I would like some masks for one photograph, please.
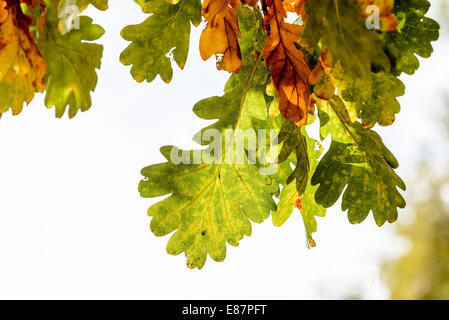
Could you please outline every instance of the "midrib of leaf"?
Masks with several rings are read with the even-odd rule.
[[[288,198],[290,203],[291,202],[292,202],[296,200],[296,199],[299,195],[296,189],[296,186],[293,190],[295,191],[291,192]],[[293,181],[292,183],[294,183]]]
[[[291,60],[288,54],[286,53],[289,53],[293,55],[294,57],[295,53],[290,52],[286,46],[285,47],[284,42],[281,31],[282,27],[281,27],[278,19],[277,12],[276,8],[275,7],[274,13],[278,31],[279,36],[279,40],[286,55],[287,60],[288,60],[292,67],[295,71],[294,75],[295,85],[295,91],[297,91],[296,87],[297,89],[296,83],[297,85],[296,77],[296,73],[297,73]],[[282,75],[285,70],[285,64],[284,67],[282,71]],[[275,2],[273,2],[273,6],[275,6]],[[280,21],[284,21],[284,22],[286,21],[282,20]]]
[[[255,73],[260,62],[263,54],[263,52],[260,52],[254,65],[252,70],[246,87],[242,98],[240,103],[240,107],[239,111],[234,128],[232,136],[232,142],[234,137],[235,131],[238,127],[241,119],[241,117],[248,93],[252,83]],[[252,196],[253,198],[257,198],[256,197],[251,191],[246,184],[240,175],[234,163],[233,162],[232,167],[233,169],[238,178],[241,182],[245,188],[248,194]],[[221,172],[222,164],[220,164],[220,166],[218,170],[218,176]],[[225,152],[222,156],[222,163],[227,152],[227,150],[225,150]],[[230,145],[232,149],[233,147],[233,141]]]
[[[211,182],[215,182],[214,183],[211,193],[207,202],[206,212],[209,219],[208,218],[209,224],[209,230],[213,231],[213,227],[214,226],[210,225],[212,219],[211,218],[211,214],[210,205],[212,204],[212,200],[211,202],[210,199],[214,194],[215,189],[216,187],[217,179],[219,179],[219,176]],[[204,221],[205,215],[201,215],[201,218],[199,222],[190,229],[191,233],[194,230],[201,224],[203,231],[204,229]],[[214,243],[214,247],[216,244],[216,239],[215,235],[213,238],[212,236],[215,233],[211,232],[210,233],[211,237]],[[203,240],[204,242],[204,237]]]
[[[54,39],[49,31],[47,22],[45,25],[45,29],[48,36],[48,38],[54,45],[57,49],[60,54],[60,56],[64,57],[65,60],[67,60],[74,70],[78,70],[82,69],[79,65],[74,63],[64,51],[60,49],[62,48],[68,51],[71,51],[78,54],[83,55],[84,55],[84,53],[80,51],[73,49],[73,48],[62,45],[55,39]],[[80,80],[80,78],[78,75],[77,79]]]
[[[235,133],[235,129],[238,128],[243,110],[243,107],[245,103],[246,99],[254,77],[254,75],[257,69],[258,64],[259,64],[263,54],[263,52],[260,52],[255,63],[253,67],[249,79],[248,77],[248,82],[245,88],[244,93],[241,100],[239,111],[238,115],[236,119],[236,122],[233,128]],[[234,134],[233,132],[233,136],[234,138]],[[223,154],[223,158],[224,160],[224,156]]]
[[[219,181],[220,191],[223,203],[225,213],[226,217],[226,222],[229,228],[231,229],[232,233],[234,233],[234,228],[233,228],[229,214],[228,207],[227,205],[225,196],[222,183],[220,176],[218,178]]]
[[[195,201],[199,199],[202,195],[210,186],[215,180],[216,179],[212,178],[210,180],[202,190],[186,205],[179,210],[181,211],[187,208],[192,205]]]
[[[56,47],[59,49],[60,48],[67,49],[65,50],[70,51],[83,55],[86,54],[82,51],[77,50],[71,47],[66,46],[60,43],[55,39],[53,37],[48,27],[48,23],[45,23],[45,30],[48,37],[55,46]],[[57,28],[56,29],[57,31]]]
[[[364,163],[363,167],[365,167],[365,164],[369,165],[370,169],[375,176],[377,181],[382,181],[379,177],[374,169],[374,166],[370,159],[364,150],[360,145],[357,140],[347,126],[345,122],[341,117],[332,104],[333,103],[329,103],[333,111],[337,116],[340,122],[346,131],[357,146],[357,147],[361,152],[362,153],[365,160]],[[380,189],[379,191],[381,196],[383,195],[383,189],[380,183],[378,183],[378,185]],[[365,184],[363,184],[364,188]],[[366,172],[365,169],[364,172]]]
[[[258,57],[253,67],[246,86],[240,103],[240,107],[239,111],[234,127],[234,133],[240,122],[241,117],[247,96],[253,80],[255,73],[260,62],[262,57],[262,51]],[[181,212],[193,204],[210,188],[212,184],[214,184],[213,188],[215,189],[216,184],[217,180],[220,180],[220,187],[221,185],[221,181],[220,176],[224,158],[226,154],[226,150],[222,157],[222,162],[219,166],[216,174],[212,177],[204,188],[187,204],[182,208],[180,210]],[[254,194],[250,192],[250,190],[240,175],[237,169],[233,163],[232,167],[235,173],[247,191],[248,194],[255,198],[256,198]],[[226,198],[223,190],[221,186],[221,191],[227,217],[229,217],[228,210],[226,204]],[[204,215],[201,215],[200,221],[192,226],[189,231],[197,228],[199,224],[203,222],[204,218]],[[201,170],[207,167],[207,165],[195,171],[197,172]],[[211,192],[211,196],[215,193]],[[234,136],[233,132],[232,139]],[[233,145],[231,143],[231,148]],[[229,221],[229,219],[226,220]]]
[[[180,3],[178,11],[176,12],[175,16],[174,16],[167,21],[167,24],[169,24],[174,20],[176,20],[181,11],[186,0],[182,0],[182,2]],[[189,22],[190,24],[190,21]]]
[[[307,170],[309,173],[310,169],[310,160],[308,156],[307,148],[307,145],[305,141],[305,136],[304,134],[304,139],[300,139],[303,150],[305,155],[307,155],[306,157],[307,161]],[[302,131],[303,129],[305,132],[304,126],[302,126],[300,130]],[[299,133],[302,135],[302,132]]]

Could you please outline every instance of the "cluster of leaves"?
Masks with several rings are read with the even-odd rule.
[[[119,58],[124,65],[132,65],[131,74],[137,82],[152,81],[158,76],[167,83],[173,78],[173,61],[182,69],[186,63],[189,50],[191,27],[205,23],[199,45],[201,57],[205,60],[215,56],[218,70],[225,70],[231,74],[222,95],[202,100],[193,107],[199,118],[218,120],[193,138],[205,148],[191,153],[212,153],[212,141],[204,142],[201,138],[207,129],[216,129],[220,134],[219,141],[224,141],[222,155],[234,154],[237,142],[236,132],[255,129],[278,130],[278,144],[272,145],[268,136],[259,138],[278,169],[275,173],[261,174],[267,163],[262,160],[252,164],[248,148],[244,164],[231,157],[231,161],[205,161],[178,164],[172,161],[171,155],[182,151],[173,146],[161,147],[167,162],[143,168],[139,191],[143,197],[169,196],[150,207],[151,229],[155,235],[162,236],[173,232],[166,250],[172,254],[186,253],[189,268],[202,268],[208,255],[217,262],[225,259],[226,243],[236,246],[243,237],[251,235],[251,222],[261,223],[271,216],[276,227],[282,225],[297,207],[302,214],[309,245],[315,245],[312,235],[317,229],[316,216],[321,217],[342,195],[342,211],[347,210],[350,223],[360,223],[372,212],[377,225],[395,221],[405,202],[397,188],[405,190],[405,185],[395,172],[398,162],[372,129],[377,124],[383,126],[392,124],[400,108],[397,98],[406,90],[398,77],[402,73],[413,74],[419,66],[417,56],[429,57],[432,51],[431,41],[438,39],[439,25],[425,16],[430,4],[427,0],[203,0],[135,0],[149,16],[142,23],[125,27],[121,37],[131,42]],[[10,109],[13,114],[20,114],[24,103],[29,103],[37,92],[46,92],[45,103],[48,108],[55,107],[57,117],[62,117],[68,107],[69,118],[91,107],[91,94],[97,83],[96,69],[100,67],[103,46],[91,42],[101,37],[105,31],[88,17],[67,14],[66,7],[70,0],[0,0],[0,115]],[[321,144],[307,135],[305,128],[319,117],[321,141],[330,135],[330,148],[324,154]],[[370,18],[367,8],[372,5],[379,7],[380,29],[372,30],[366,27],[365,20]],[[78,0],[74,2],[82,12],[90,3],[100,10],[107,9],[107,0]],[[70,28],[72,18],[80,19],[77,28]],[[265,150],[261,147],[256,152],[261,156]]]
[[[89,17],[72,15],[67,9],[71,1],[63,0],[0,0],[0,115],[10,109],[13,115],[17,115],[22,111],[24,103],[30,103],[36,92],[46,92],[45,103],[48,108],[55,107],[55,115],[62,118],[68,106],[68,114],[70,118],[74,117],[79,110],[84,111],[91,107],[91,101],[90,92],[95,89],[97,82],[96,68],[100,68],[103,49],[102,45],[86,42],[95,40],[101,37],[104,31],[100,26],[93,24]],[[107,0],[82,0],[74,2],[81,12],[90,4],[101,10],[107,9]],[[64,32],[65,25],[72,24],[72,19],[80,19],[76,29]]]
[[[282,225],[297,207],[302,214],[310,246],[316,245],[311,235],[317,230],[316,216],[322,216],[342,195],[342,211],[347,210],[350,223],[361,223],[371,211],[377,225],[395,221],[405,202],[398,189],[405,190],[405,184],[395,172],[398,162],[372,127],[377,124],[383,126],[392,124],[400,108],[397,97],[404,94],[405,89],[398,77],[402,72],[412,75],[419,66],[417,56],[429,57],[432,51],[431,41],[438,39],[439,25],[425,16],[430,5],[426,0],[206,0],[201,4],[199,0],[149,0],[140,2],[145,13],[151,14],[143,23],[123,28],[122,37],[132,43],[121,55],[122,64],[132,65],[131,73],[137,81],[152,81],[158,75],[167,83],[173,78],[172,59],[182,70],[187,60],[191,24],[198,27],[203,17],[206,24],[199,42],[201,57],[205,60],[215,55],[218,69],[231,73],[224,95],[203,99],[192,108],[199,118],[218,120],[206,129],[219,129],[224,141],[227,133],[240,129],[279,129],[278,171],[274,174],[262,176],[258,169],[264,164],[223,163],[175,164],[169,155],[180,150],[173,146],[161,147],[167,162],[146,167],[141,171],[144,178],[138,186],[142,197],[170,196],[150,206],[148,213],[152,218],[150,228],[157,237],[173,233],[166,247],[170,254],[186,253],[188,268],[202,268],[208,255],[216,261],[222,261],[226,254],[226,243],[236,246],[242,237],[251,235],[251,221],[259,223],[271,216],[276,227]],[[319,142],[309,137],[305,129],[316,117],[320,118],[320,139],[331,138],[330,148],[324,154]],[[376,30],[367,29],[365,21],[369,16],[368,5],[376,5],[380,10],[380,28]],[[210,142],[203,143],[196,134],[193,139],[210,149]],[[234,143],[224,145],[223,158],[228,148],[236,148]]]

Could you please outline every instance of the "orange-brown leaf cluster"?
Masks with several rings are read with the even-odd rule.
[[[200,40],[200,53],[203,60],[208,60],[213,54],[218,58],[217,67],[219,70],[224,69],[230,72],[236,72],[240,70],[242,64],[240,48],[238,42],[238,38],[241,37],[239,29],[236,9],[241,6],[240,0],[205,0],[202,6],[202,13],[207,22],[207,26],[203,31]]]
[[[268,67],[271,68],[271,80],[276,90],[279,100],[279,110],[285,117],[293,120],[298,127],[307,123],[307,113],[313,113],[313,105],[310,104],[310,95],[308,85],[308,80],[311,70],[302,52],[294,45],[299,41],[302,30],[301,26],[288,23],[284,21],[287,15],[281,0],[268,0],[266,2],[268,9],[264,17],[264,23],[269,33],[264,50],[265,61]]]

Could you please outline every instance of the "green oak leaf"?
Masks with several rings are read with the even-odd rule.
[[[170,194],[168,198],[151,206],[147,214],[153,217],[150,227],[155,236],[162,236],[176,230],[167,245],[167,252],[175,255],[185,252],[187,259],[187,265],[191,268],[202,268],[208,255],[216,261],[223,261],[226,255],[226,242],[235,247],[244,236],[251,236],[251,227],[250,220],[257,223],[263,222],[276,207],[271,195],[277,188],[276,183],[268,177],[260,175],[258,168],[254,165],[223,164],[175,165],[170,160],[171,147],[166,147],[161,149],[169,162],[144,168],[141,173],[149,180],[143,180],[139,185],[139,190],[142,197],[151,197]]]
[[[279,162],[283,162],[288,164],[287,166],[281,166],[279,181],[283,185],[280,195],[276,211],[272,213],[272,221],[275,226],[281,226],[291,215],[293,211],[297,206],[297,201],[300,200],[300,211],[305,225],[308,242],[311,246],[316,246],[311,234],[317,231],[316,216],[325,217],[326,208],[315,202],[314,196],[318,187],[311,184],[311,177],[318,164],[318,159],[321,155],[322,151],[321,145],[315,140],[310,138],[307,133],[304,126],[299,128],[290,120],[284,119],[279,137],[279,141],[282,145],[279,157]],[[295,163],[295,169],[292,171],[289,164],[290,162]],[[282,169],[286,169],[289,175],[284,174]],[[310,117],[309,124],[313,122],[313,117]]]
[[[398,18],[402,19],[400,26],[396,31],[385,33],[386,39],[386,49],[393,61],[393,66],[392,71],[396,76],[403,72],[409,74],[413,74],[419,67],[419,62],[416,55],[426,58],[430,57],[433,50],[431,42],[437,40],[439,36],[439,24],[435,21],[425,16],[430,6],[429,0],[396,0],[394,7],[393,12]]]
[[[396,98],[405,94],[405,87],[399,79],[390,73],[382,71],[378,73],[371,73],[371,81],[369,86],[365,81],[358,79],[349,79],[345,81],[340,85],[339,92],[340,97],[344,100],[348,108],[355,110],[356,116],[362,120],[362,125],[366,128],[371,128],[377,123],[383,126],[391,125],[395,119],[395,114],[399,113],[400,109],[400,105]]]
[[[354,0],[308,0],[305,5],[305,10],[308,16],[301,38],[301,44],[313,51],[318,45],[320,41],[323,46],[328,48],[334,61],[339,61],[345,72],[352,76],[365,79],[369,79],[371,68],[373,65],[380,70],[389,70],[390,64],[387,56],[383,50],[383,42],[381,36],[374,31],[368,30],[360,14],[361,10]]]
[[[39,30],[39,36],[37,40],[38,46],[42,55],[47,60],[47,72],[46,76],[47,88],[45,103],[48,108],[55,107],[56,117],[62,117],[68,105],[68,117],[73,118],[79,110],[84,111],[88,110],[92,105],[90,92],[95,90],[98,78],[95,69],[100,68],[103,46],[95,43],[85,42],[97,40],[104,34],[104,29],[98,25],[93,24],[91,17],[79,16],[80,29],[74,29],[63,35],[58,29],[59,20],[58,13],[59,1],[50,1],[46,0],[47,10],[43,30]],[[100,8],[104,8],[105,1],[90,1]]]
[[[262,175],[257,165],[249,163],[247,157],[245,163],[237,163],[234,155],[228,163],[225,158],[229,151],[235,151],[235,130],[239,129],[243,130],[252,129],[252,117],[264,121],[267,116],[267,106],[265,102],[255,108],[255,101],[261,102],[256,91],[261,90],[263,96],[268,75],[260,52],[256,54],[255,50],[247,50],[243,60],[244,64],[239,74],[231,76],[232,85],[228,85],[224,96],[207,98],[197,103],[194,107],[195,114],[204,119],[217,119],[218,121],[200,132],[205,134],[207,129],[215,129],[224,143],[218,144],[224,146],[221,157],[216,155],[217,150],[211,151],[211,142],[202,142],[197,134],[195,139],[204,145],[208,145],[207,149],[189,151],[184,159],[190,159],[189,163],[174,161],[173,154],[179,154],[180,150],[171,146],[161,148],[162,153],[168,161],[164,163],[149,166],[143,169],[142,173],[146,178],[139,183],[139,191],[142,197],[155,197],[169,194],[170,196],[150,207],[148,213],[152,218],[150,227],[155,236],[162,236],[175,231],[167,245],[167,252],[176,255],[184,252],[187,257],[187,267],[202,269],[208,254],[213,260],[220,261],[224,260],[226,253],[226,243],[236,246],[243,237],[251,234],[251,222],[262,223],[276,207],[272,194],[278,191],[278,184],[270,176]],[[255,31],[261,28],[260,14],[249,8],[240,8],[239,15],[251,19],[251,23],[241,25],[242,38],[241,47],[250,46],[254,49],[257,45],[254,41]],[[221,160],[216,162],[206,161],[205,152],[209,152]],[[202,155],[201,160],[192,164],[198,154]],[[226,129],[233,129],[230,136]],[[231,143],[225,143],[227,137]]]
[[[162,80],[168,83],[172,80],[173,71],[170,58],[168,53],[173,53],[173,59],[182,70],[186,62],[189,49],[190,32],[191,24],[198,26],[201,21],[201,4],[200,0],[182,0],[174,5],[169,4],[164,0],[151,0],[144,4],[143,11],[152,15],[140,24],[127,26],[122,30],[121,34],[124,39],[133,42],[121,53],[120,60],[125,66],[132,65],[131,72],[134,79],[139,82],[146,81],[151,82],[159,74]]]
[[[313,186],[320,184],[315,194],[315,201],[325,207],[331,207],[338,199],[344,190],[342,205],[342,211],[349,209],[348,218],[351,223],[359,223],[363,221],[372,209],[376,224],[380,226],[387,221],[394,222],[398,217],[397,207],[404,208],[406,203],[396,187],[405,190],[405,184],[393,169],[398,168],[398,162],[388,149],[384,145],[379,135],[372,130],[364,129],[360,123],[356,122],[351,124],[343,102],[339,97],[335,97],[327,102],[322,101],[318,103],[322,139],[330,133],[332,138],[331,146],[318,165],[311,181]]]

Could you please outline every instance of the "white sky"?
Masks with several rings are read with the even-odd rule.
[[[109,10],[104,13],[91,8],[86,12],[107,30],[101,41],[105,48],[98,86],[93,96],[93,108],[73,118],[55,119],[53,110],[46,110],[41,94],[16,118],[6,113],[0,121],[0,277],[0,298],[99,298],[172,299],[259,298],[263,299],[340,298],[361,291],[363,298],[388,298],[388,290],[378,282],[378,270],[382,257],[398,254],[404,243],[394,236],[392,224],[377,228],[371,215],[359,226],[350,225],[337,204],[318,222],[317,247],[310,250],[305,247],[304,226],[297,211],[282,228],[275,228],[268,219],[263,225],[253,225],[252,237],[243,239],[238,248],[228,247],[225,263],[216,263],[209,259],[202,271],[186,269],[184,255],[172,256],[164,252],[168,237],[156,238],[150,231],[146,210],[155,200],[140,198],[137,189],[141,167],[163,161],[158,148],[169,143],[182,147],[194,147],[191,137],[207,122],[197,119],[192,110],[194,103],[205,97],[221,94],[228,75],[215,69],[214,61],[203,62],[198,54],[199,27],[193,31],[190,55],[184,71],[176,70],[169,86],[158,79],[151,83],[137,84],[130,76],[129,69],[120,64],[117,57],[128,44],[118,35],[124,26],[142,21],[144,16],[132,0],[125,1],[111,0]],[[423,60],[421,69],[412,77],[403,77],[408,91],[400,100],[403,109],[393,126],[378,130],[400,162],[399,174],[406,180],[413,176],[415,164],[432,154],[443,162],[448,149],[443,143],[440,128],[436,125],[443,103],[442,94],[447,88],[449,42],[446,37],[434,45],[435,53],[431,59]]]

